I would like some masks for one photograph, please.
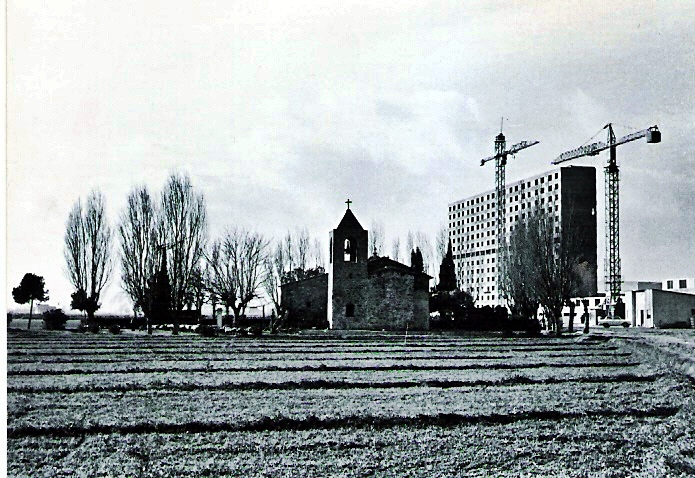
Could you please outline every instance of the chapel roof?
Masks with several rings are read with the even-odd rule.
[[[344,215],[337,228],[338,229],[355,229],[364,230],[364,229],[359,222],[350,209],[347,209]]]
[[[387,257],[373,257],[375,256],[369,258],[368,263],[368,274],[371,275],[378,273],[389,271],[393,271],[415,276],[418,275],[424,275],[430,278],[432,278],[423,272],[417,272],[411,267]]]

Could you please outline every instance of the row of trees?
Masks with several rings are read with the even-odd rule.
[[[174,174],[169,177],[158,201],[154,200],[146,186],[136,188],[129,194],[126,207],[119,220],[118,233],[121,247],[119,256],[122,288],[132,300],[135,309],[141,309],[148,318],[162,319],[169,311],[173,312],[174,333],[178,333],[178,315],[186,306],[190,309],[200,304],[206,287],[202,262],[208,239],[207,209],[203,194],[194,190],[188,176]]]
[[[209,242],[205,196],[194,189],[187,175],[171,174],[159,198],[154,198],[146,186],[136,187],[129,195],[114,232],[105,219],[105,199],[99,191],[91,192],[84,205],[78,199],[68,217],[65,235],[65,254],[67,274],[74,288],[71,307],[85,312],[91,327],[96,327],[94,314],[99,309],[101,295],[115,268],[116,256],[120,263],[121,286],[132,301],[134,310],[139,310],[154,321],[163,320],[166,315],[174,322],[174,334],[178,332],[178,317],[184,309],[200,310],[204,303],[210,303],[214,312],[219,304],[232,312],[235,319],[243,315],[250,302],[264,293],[273,303],[276,310],[280,310],[279,286],[283,283],[323,272],[324,262],[320,241],[311,238],[306,229],[288,233],[280,241],[271,241],[259,233],[242,228],[229,228],[218,238]],[[116,239],[120,246],[117,256],[111,253]]]

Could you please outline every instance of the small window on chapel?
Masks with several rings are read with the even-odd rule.
[[[347,317],[354,317],[355,306],[351,303],[347,303],[349,304],[346,304],[345,315]]]
[[[356,262],[357,260],[355,242],[352,238],[347,238],[344,242],[344,262]]]

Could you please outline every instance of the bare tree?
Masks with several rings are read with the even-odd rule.
[[[185,305],[190,310],[195,310],[200,311],[209,298],[206,271],[200,263],[197,263],[194,267],[191,273],[184,298]]]
[[[436,276],[435,270],[437,266],[434,262],[434,255],[432,246],[428,236],[422,231],[417,231],[415,238],[415,247],[420,249],[423,259],[423,272]]]
[[[174,311],[174,334],[178,333],[178,313],[184,308],[184,298],[193,271],[203,256],[207,238],[207,216],[205,200],[202,193],[195,193],[189,177],[185,175],[171,174],[161,196],[161,228],[160,245],[166,250],[169,275],[172,291],[172,307]]]
[[[369,250],[369,254],[375,254],[380,257],[384,251],[384,243],[385,237],[384,226],[382,222],[374,221],[371,225],[371,229],[369,232],[369,244],[368,246]]]
[[[270,254],[268,254],[264,263],[263,288],[270,299],[278,315],[281,315],[281,287],[282,279],[286,266],[285,255],[282,242],[278,242],[275,246]]]
[[[223,251],[223,240],[217,240],[212,243],[209,253],[206,256],[206,266],[209,276],[209,289],[213,302],[213,312],[218,299],[225,308],[225,315],[229,317],[229,311],[232,301],[231,292],[234,288],[234,282],[230,263],[225,258]]]
[[[436,251],[435,262],[440,263],[447,254],[447,250],[449,245],[448,231],[445,225],[441,225],[437,232],[435,244],[435,253]]]
[[[296,267],[297,267],[303,270],[307,268],[310,244],[310,239],[308,231],[306,228],[304,228],[298,231],[296,240],[294,242],[296,249],[295,258],[296,256]]]
[[[118,229],[121,246],[120,256],[121,270],[121,285],[132,301],[134,310],[140,308],[146,315],[150,313],[146,296],[148,281],[156,272],[157,265],[157,211],[146,186],[142,186],[135,189],[129,194],[126,208],[122,213]]]
[[[215,318],[217,317],[217,304],[220,303],[220,299],[213,287],[213,269],[210,264],[211,253],[207,252],[205,255],[205,263],[203,271],[203,274],[205,286],[205,291],[207,295],[207,299],[211,306],[212,310],[212,317]]]
[[[289,270],[293,270],[295,266],[295,262],[296,258],[295,253],[296,246],[294,245],[295,241],[290,231],[288,231],[283,241],[284,252],[284,256]]]
[[[322,242],[316,237],[313,242],[312,252],[314,268],[325,268],[325,261],[323,251]]]
[[[534,275],[536,266],[533,261],[532,247],[533,239],[531,233],[532,229],[527,222],[520,222],[511,234],[508,245],[501,245],[501,253],[502,261],[497,266],[501,268],[500,272],[499,293],[506,300],[513,317],[528,319],[535,316],[539,305]]]
[[[562,308],[572,296],[580,291],[590,278],[591,274],[589,264],[580,253],[581,235],[575,227],[571,212],[566,213],[562,231],[552,215],[545,214],[541,211],[535,211],[529,215],[525,222],[518,225],[511,236],[503,267],[502,293],[517,309],[526,313],[535,306],[541,305],[551,328],[560,336],[562,332]]]
[[[435,285],[437,284],[440,273],[440,267],[447,254],[447,249],[449,245],[448,229],[442,224],[437,231],[434,248],[431,261],[432,268],[431,271],[434,278],[435,276]]]
[[[578,294],[591,275],[588,261],[580,254],[583,237],[575,224],[575,219],[571,209],[565,215],[561,232],[559,224],[554,221],[554,217],[546,214],[537,214],[531,219],[538,222],[538,238],[536,250],[536,260],[539,266],[537,273],[538,291],[538,299],[546,315],[552,323],[557,336],[562,334],[562,308],[574,295]]]
[[[233,309],[235,322],[244,312],[250,301],[257,297],[265,276],[268,241],[259,234],[243,229],[236,228],[227,231],[222,239],[215,242],[213,246],[213,256],[209,262],[212,269],[212,283],[214,289],[227,305]]]
[[[408,231],[406,238],[406,257],[416,248],[415,237],[412,231]]]
[[[398,237],[393,240],[392,245],[392,256],[393,260],[398,261],[400,261],[400,237],[399,239]]]
[[[86,311],[91,330],[97,328],[94,315],[100,307],[100,295],[108,282],[113,267],[112,254],[112,231],[107,221],[105,213],[105,198],[98,190],[89,194],[84,211],[80,199],[76,202],[68,217],[64,239],[65,247],[64,254],[66,261],[67,275],[76,291],[73,295],[72,307],[76,309]]]

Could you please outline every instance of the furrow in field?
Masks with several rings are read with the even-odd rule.
[[[261,362],[296,360],[298,354],[258,354],[254,355],[246,354],[239,358],[230,353],[222,354],[210,354],[202,353],[198,356],[193,355],[177,356],[175,354],[144,358],[135,352],[130,355],[105,356],[101,355],[84,355],[75,357],[62,355],[43,357],[39,359],[29,357],[17,358],[8,361],[8,369],[13,375],[16,371],[40,369],[59,369],[66,364],[100,364],[109,363],[114,364],[135,362],[148,364],[164,362],[197,362],[202,364],[243,360]],[[507,354],[496,352],[484,354],[452,354],[448,352],[411,352],[375,354],[368,355],[368,360],[381,361],[396,360],[400,361],[461,360],[487,360],[520,358],[524,357],[549,358],[597,357],[616,358],[632,356],[632,352],[605,351],[597,350],[595,351],[565,352],[534,352]],[[365,354],[346,352],[335,353],[324,352],[310,355],[311,360],[333,361],[361,359],[366,360]]]
[[[502,425],[522,421],[535,421],[540,420],[557,421],[577,418],[620,417],[640,418],[651,417],[670,417],[679,412],[679,406],[658,406],[646,408],[603,409],[582,411],[539,410],[505,413],[493,413],[482,415],[473,415],[453,413],[442,413],[431,415],[420,414],[413,416],[375,416],[362,415],[334,418],[311,415],[299,418],[281,417],[264,417],[251,422],[194,421],[179,423],[156,423],[148,422],[118,425],[94,424],[83,426],[56,427],[52,426],[40,427],[20,427],[8,428],[8,438],[13,439],[30,436],[72,437],[76,436],[100,434],[144,434],[148,433],[175,434],[232,432],[261,432],[291,430],[328,430],[344,428],[359,429],[365,428],[380,429],[399,426],[418,427],[453,427],[482,424],[489,425]]]
[[[309,358],[319,360],[347,359],[396,360],[466,359],[471,360],[500,359],[510,359],[517,354],[495,352],[477,353],[443,351],[437,352],[409,351],[387,351],[382,353],[338,352],[320,352],[309,354],[285,353],[265,353],[261,352],[237,354],[233,351],[214,353],[203,351],[197,353],[179,354],[175,352],[158,354],[141,354],[136,350],[130,350],[129,354],[89,354],[74,356],[64,354],[40,357],[22,357],[8,360],[8,364],[74,363],[87,362],[122,362],[129,361],[140,362],[163,361],[252,361],[256,362],[294,360],[298,358]],[[627,356],[630,354],[623,354],[619,356]]]
[[[173,371],[183,372],[238,371],[268,370],[277,371],[316,370],[335,371],[358,370],[461,370],[484,368],[491,369],[536,368],[555,366],[562,368],[571,367],[632,366],[637,364],[626,355],[612,356],[610,362],[604,357],[572,356],[542,357],[547,360],[540,361],[535,357],[503,357],[472,358],[448,360],[443,358],[424,360],[412,360],[407,357],[393,360],[366,358],[359,359],[337,358],[326,360],[312,358],[308,359],[300,359],[295,356],[291,359],[262,361],[245,359],[203,360],[180,362],[176,360],[162,361],[141,360],[132,362],[63,364],[35,364],[19,366],[13,365],[8,367],[7,377],[42,375],[81,375],[86,374],[147,372],[158,373]]]
[[[207,354],[312,354],[329,352],[334,353],[359,353],[363,354],[384,353],[412,353],[420,350],[428,352],[444,352],[451,353],[453,347],[437,347],[429,346],[420,348],[402,345],[390,347],[374,347],[366,348],[354,346],[333,347],[329,349],[312,347],[308,348],[267,348],[257,347],[251,348],[233,347],[214,349],[208,349],[200,347],[175,347],[158,348],[136,347],[132,346],[113,348],[99,348],[79,347],[71,348],[63,347],[34,349],[22,348],[16,349],[8,348],[8,359],[19,357],[81,356],[102,355],[131,355],[135,353],[145,356],[155,356],[159,354],[193,355]],[[457,348],[469,352],[484,352],[497,351],[505,353],[516,352],[545,352],[568,351],[580,352],[599,348],[573,345],[549,347],[544,346],[528,347],[494,347],[465,345]],[[616,348],[599,347],[603,350],[616,350]]]
[[[397,381],[381,380],[373,382],[374,376],[368,381],[358,381],[353,377],[341,380],[333,380],[320,378],[312,379],[303,374],[299,377],[284,377],[287,381],[246,381],[240,382],[233,379],[212,380],[206,379],[179,380],[166,378],[159,378],[145,383],[128,380],[124,383],[103,385],[91,383],[87,384],[73,384],[65,386],[44,384],[41,388],[19,385],[8,388],[7,393],[43,393],[126,392],[150,390],[156,389],[185,391],[208,390],[265,390],[272,389],[305,390],[350,388],[354,389],[369,388],[410,388],[426,386],[433,388],[447,388],[505,386],[524,384],[596,383],[653,382],[662,375],[656,374],[642,374],[619,373],[600,375],[593,374],[583,376],[534,378],[516,374],[496,380],[487,378],[461,380],[451,379],[436,379],[429,377],[411,377]]]
[[[524,338],[520,337],[509,338],[497,337],[472,337],[460,336],[440,337],[429,335],[424,336],[392,334],[386,337],[371,338],[367,337],[342,337],[332,334],[320,335],[309,337],[264,335],[261,339],[235,336],[202,337],[196,334],[184,334],[177,336],[169,334],[157,334],[150,336],[138,333],[134,334],[126,333],[119,335],[100,334],[96,335],[87,334],[81,335],[50,333],[43,335],[37,335],[37,331],[32,331],[31,335],[22,337],[10,333],[8,337],[13,344],[32,347],[38,344],[101,344],[108,346],[129,343],[141,343],[154,346],[162,346],[177,344],[205,343],[211,345],[216,345],[233,342],[239,344],[254,345],[260,343],[269,345],[330,347],[341,344],[367,346],[375,344],[380,345],[401,344],[405,342],[419,346],[438,345],[454,347],[461,344],[502,345],[514,344],[518,346],[544,344],[552,346],[561,346],[569,342],[587,345],[604,343],[606,341],[577,340],[571,337],[558,339],[553,337]]]
[[[335,389],[293,390],[279,389],[257,390],[198,390],[194,391],[152,390],[124,393],[8,394],[8,436],[23,429],[54,430],[65,428],[114,427],[133,427],[145,424],[163,427],[191,422],[226,422],[242,425],[264,420],[287,419],[302,420],[312,416],[335,420],[359,416],[374,418],[404,417],[409,418],[425,415],[453,414],[476,416],[562,411],[577,414],[599,411],[619,412],[626,410],[644,410],[662,407],[677,407],[687,399],[690,391],[667,376],[651,382],[525,384],[502,387],[483,387],[439,388],[425,387],[403,388]]]

